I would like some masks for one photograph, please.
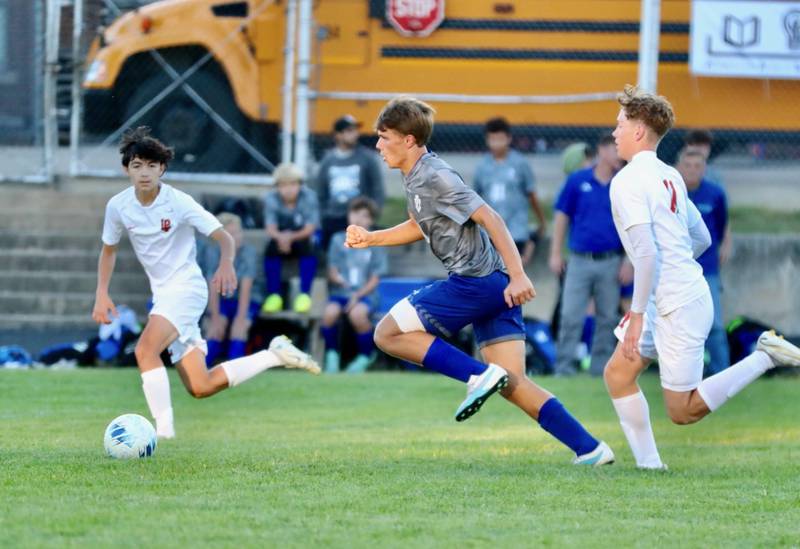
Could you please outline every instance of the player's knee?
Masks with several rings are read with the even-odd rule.
[[[373,339],[376,346],[380,349],[385,351],[391,346],[391,342],[394,335],[394,331],[388,324],[384,318],[379,322],[374,331]]]
[[[214,392],[212,387],[210,383],[204,382],[193,382],[186,388],[191,396],[197,399],[205,398],[211,396]]]
[[[156,352],[155,347],[140,339],[136,346],[134,350],[134,354],[138,363],[151,359],[160,355],[160,353]]]
[[[677,425],[688,425],[696,422],[698,418],[693,417],[691,413],[688,409],[681,407],[668,407],[667,411],[671,421]]]

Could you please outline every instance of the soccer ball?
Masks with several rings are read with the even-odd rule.
[[[157,438],[155,430],[151,423],[145,418],[137,414],[124,414],[114,419],[105,430],[104,445],[107,455],[117,459],[139,458],[152,456],[155,452],[157,444]]]

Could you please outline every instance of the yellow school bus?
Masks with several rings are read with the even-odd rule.
[[[391,92],[480,95],[542,96],[616,91],[636,81],[641,0],[446,0],[444,20],[428,37],[404,36],[388,23],[386,0],[316,0],[314,4],[315,38],[311,87],[320,92]],[[211,59],[188,81],[233,128],[268,150],[275,145],[281,109],[284,64],[285,0],[163,0],[124,15],[100,33],[91,48],[84,85],[87,129],[118,126],[166,88],[171,81],[149,52],[155,49],[180,73],[205,55]],[[800,81],[782,81],[768,90],[764,80],[696,77],[688,69],[690,0],[662,0],[658,90],[674,103],[679,128],[707,127],[723,135],[728,131],[786,132],[798,129],[790,113],[800,92]],[[437,102],[437,137],[443,145],[478,143],[482,122],[501,113],[523,133],[548,138],[577,138],[612,127],[617,110],[613,100],[577,103],[500,105]],[[213,145],[225,135],[178,89],[146,114],[141,121],[155,127],[156,133],[177,146],[180,160],[215,156],[213,168],[231,168],[238,160],[229,154],[220,159]],[[384,100],[348,100],[317,98],[312,105],[312,131],[317,134],[329,133],[332,122],[344,112],[366,122],[366,133]],[[445,141],[448,133],[461,139]]]

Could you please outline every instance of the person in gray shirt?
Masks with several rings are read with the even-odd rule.
[[[614,455],[608,445],[593,438],[554,396],[534,383],[525,376],[525,332],[520,305],[534,298],[536,291],[523,269],[519,253],[502,218],[475,193],[448,164],[427,149],[426,145],[433,131],[434,108],[414,98],[398,97],[384,107],[377,120],[378,141],[376,146],[389,167],[401,169],[410,218],[395,227],[374,232],[354,224],[347,227],[345,245],[355,249],[405,244],[424,239],[449,272],[448,278],[430,284],[397,303],[376,327],[375,342],[384,352],[467,383],[467,397],[456,410],[455,421],[462,421],[474,415],[492,394],[499,391],[576,454],[573,464],[595,465],[614,462]],[[479,361],[443,340],[468,324],[472,325],[484,362]]]
[[[342,231],[333,235],[328,252],[329,301],[324,311],[321,326],[321,333],[325,341],[325,351],[324,372],[335,373],[340,370],[340,341],[338,325],[341,317],[344,313],[355,330],[357,355],[346,367],[347,373],[359,373],[365,371],[372,362],[373,346],[373,325],[370,314],[376,305],[375,292],[381,277],[387,273],[387,254],[383,248],[370,248],[358,249],[345,247],[346,233]],[[370,230],[377,214],[377,205],[368,197],[357,197],[351,201],[348,210],[348,222]]]
[[[358,196],[365,196],[370,198],[377,204],[380,214],[385,198],[383,175],[376,154],[358,143],[360,124],[350,115],[345,115],[336,120],[333,127],[333,136],[335,147],[327,152],[320,163],[317,178],[317,190],[321,211],[322,232],[321,245],[326,249],[332,234],[345,229],[347,225],[347,210],[348,202]]]
[[[221,297],[217,292],[209,291],[209,300],[207,310],[208,320],[207,341],[208,353],[206,357],[207,366],[211,367],[219,357],[228,360],[244,356],[250,326],[259,309],[259,302],[254,298],[253,284],[257,274],[257,252],[253,246],[244,242],[240,218],[235,214],[224,212],[217,216],[224,229],[230,233],[237,247],[234,263],[234,269],[239,283],[236,291],[233,295]],[[200,264],[211,291],[211,280],[220,262],[220,247],[212,243],[203,246]],[[230,331],[226,354],[223,349],[229,324]]]
[[[485,127],[486,142],[489,152],[482,157],[476,169],[474,180],[475,191],[503,218],[525,264],[529,262],[533,255],[536,243],[546,232],[546,220],[536,194],[534,176],[529,164],[522,154],[511,148],[512,138],[511,126],[506,119],[499,117],[488,120]],[[528,224],[528,204],[533,210],[539,223],[536,233],[531,234]]]

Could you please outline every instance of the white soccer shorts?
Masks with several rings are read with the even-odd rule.
[[[642,357],[658,359],[661,384],[663,388],[678,392],[686,392],[694,389],[702,382],[705,343],[713,322],[714,310],[710,293],[706,292],[704,295],[664,316],[659,315],[652,300],[648,305],[644,315],[643,328],[639,343],[639,349]],[[628,325],[627,314],[613,331],[620,342],[624,340]]]
[[[207,345],[201,334],[200,321],[206,309],[208,300],[208,288],[204,279],[200,278],[161,288],[153,295],[153,307],[149,314],[163,316],[177,329],[178,337],[168,348],[172,362],[177,363],[192,350],[197,348],[207,355]]]

